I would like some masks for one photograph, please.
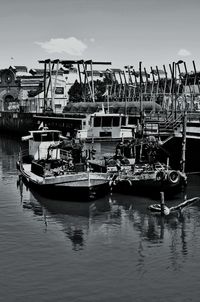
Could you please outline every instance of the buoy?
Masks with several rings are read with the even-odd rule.
[[[168,175],[168,178],[170,182],[174,184],[178,184],[180,180],[180,174],[176,171],[172,170],[174,171],[170,171]]]

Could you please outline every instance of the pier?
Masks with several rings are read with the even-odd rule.
[[[185,125],[185,132],[188,143],[187,152],[191,141],[198,149],[200,136],[200,73],[196,69],[195,61],[192,61],[193,69],[190,73],[184,61],[172,62],[169,66],[163,65],[162,68],[155,66],[147,70],[140,61],[137,67],[128,65],[121,69],[111,68],[111,62],[95,62],[91,60],[48,60],[38,61],[43,67],[39,70],[32,69],[25,75],[20,76],[19,67],[11,67],[1,71],[2,81],[0,85],[1,100],[0,127],[1,131],[15,132],[19,134],[26,133],[31,129],[37,129],[41,123],[52,129],[57,129],[70,138],[74,137],[81,128],[87,116],[104,108],[105,112],[126,115],[129,120],[129,125],[134,125],[141,128],[144,136],[153,135],[161,139],[167,148],[175,142],[181,141],[183,132],[183,120],[186,112]],[[65,79],[72,74],[76,76],[74,82],[70,84]]]

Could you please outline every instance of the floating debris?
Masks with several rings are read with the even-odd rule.
[[[177,205],[178,206],[170,207],[170,208],[165,205],[161,204],[154,204],[149,206],[148,209],[152,212],[161,214],[165,215],[169,215],[171,213],[176,211],[180,211],[187,206],[191,205],[200,200],[200,197],[196,197],[189,199]]]

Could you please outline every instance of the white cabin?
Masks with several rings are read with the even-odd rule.
[[[60,144],[61,140],[61,132],[57,130],[47,130],[43,130],[29,131],[30,135],[22,137],[22,141],[28,141],[28,143],[29,155],[33,157],[36,160],[42,159],[46,159],[48,155],[48,151],[51,159],[60,159],[60,149],[55,147]],[[53,148],[48,148],[51,146]]]
[[[128,116],[124,115],[125,114],[111,113],[107,113],[103,110],[92,114],[89,114],[87,117],[82,120],[82,129],[78,130],[77,133],[77,138],[82,140],[93,139],[120,139],[127,138],[129,139],[133,137],[133,133],[135,130],[136,126],[128,124]]]

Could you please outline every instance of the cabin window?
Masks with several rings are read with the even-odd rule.
[[[51,133],[45,132],[47,133],[34,133],[33,135],[34,141],[39,142],[44,141],[42,142],[47,141],[58,141],[59,139],[59,133],[55,132],[56,133],[49,132]]]
[[[100,137],[112,137],[112,132],[101,132],[99,133]]]
[[[121,125],[124,126],[126,125],[126,117],[124,116],[122,116],[121,121]]]
[[[101,125],[101,117],[94,117],[94,127],[100,127]]]
[[[102,127],[111,127],[112,125],[112,117],[102,117]]]
[[[113,127],[119,127],[119,117],[118,116],[114,116],[113,119]]]
[[[129,116],[128,121],[129,124],[132,125],[136,125],[137,123],[137,117],[131,116]]]

